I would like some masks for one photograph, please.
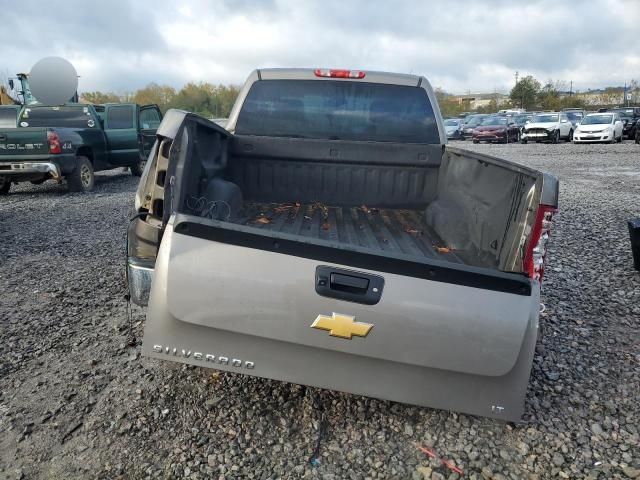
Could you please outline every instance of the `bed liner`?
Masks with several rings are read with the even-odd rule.
[[[423,211],[403,209],[373,208],[365,206],[353,207],[328,206],[321,203],[304,204],[296,203],[277,203],[245,202],[241,213],[228,221],[236,224],[284,233],[341,243],[389,253],[409,255],[424,258],[440,259],[459,264],[465,263],[427,226]]]

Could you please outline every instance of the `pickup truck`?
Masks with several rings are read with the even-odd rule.
[[[71,104],[56,106],[35,105],[23,106],[13,127],[4,122],[0,128],[0,194],[8,194],[12,183],[28,181],[41,183],[49,179],[60,181],[66,179],[69,190],[85,192],[92,190],[95,180],[93,172],[127,166],[133,175],[140,176],[163,115],[156,105],[139,106],[135,104],[113,104],[97,105]]]
[[[288,69],[254,70],[241,90],[225,128],[189,112],[170,110],[164,118],[135,196],[136,214],[129,225],[127,274],[130,298],[138,305],[148,305],[142,351],[147,356],[396,401],[513,420],[522,414],[537,336],[544,258],[558,197],[558,179],[517,163],[448,146],[443,122],[433,89],[425,77],[367,71]]]

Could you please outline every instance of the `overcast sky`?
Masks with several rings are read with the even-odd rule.
[[[28,70],[41,57],[57,55],[72,61],[80,76],[80,91],[133,91],[151,82],[179,87],[188,81],[241,84],[252,69],[259,67],[329,67],[394,71],[425,75],[433,84],[453,93],[506,91],[513,86],[515,71],[541,79],[572,80],[576,90],[622,84],[632,78],[640,80],[640,0],[538,1],[416,1],[328,0],[321,1],[253,0],[155,0],[151,2],[116,0],[101,1],[71,0],[61,2],[24,0],[17,2],[0,1],[2,21],[0,31],[0,76]]]

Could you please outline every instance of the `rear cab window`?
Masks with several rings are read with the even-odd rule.
[[[98,128],[94,117],[91,113],[90,109],[86,106],[78,105],[80,106],[41,106],[25,107],[20,115],[19,124],[20,127],[54,127],[77,128]]]
[[[435,115],[426,91],[419,87],[361,82],[325,80],[261,80],[253,84],[242,106],[236,125],[235,134],[243,135],[357,141],[430,144],[440,144],[439,133]]]
[[[106,129],[130,129],[134,128],[134,113],[132,105],[124,105],[120,106],[109,106],[107,110],[107,118]]]
[[[0,108],[0,128],[16,128],[17,126],[18,110],[13,108]]]

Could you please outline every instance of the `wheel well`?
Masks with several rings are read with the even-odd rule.
[[[86,156],[93,165],[93,153],[90,147],[81,147],[77,150],[76,155],[79,156]]]

